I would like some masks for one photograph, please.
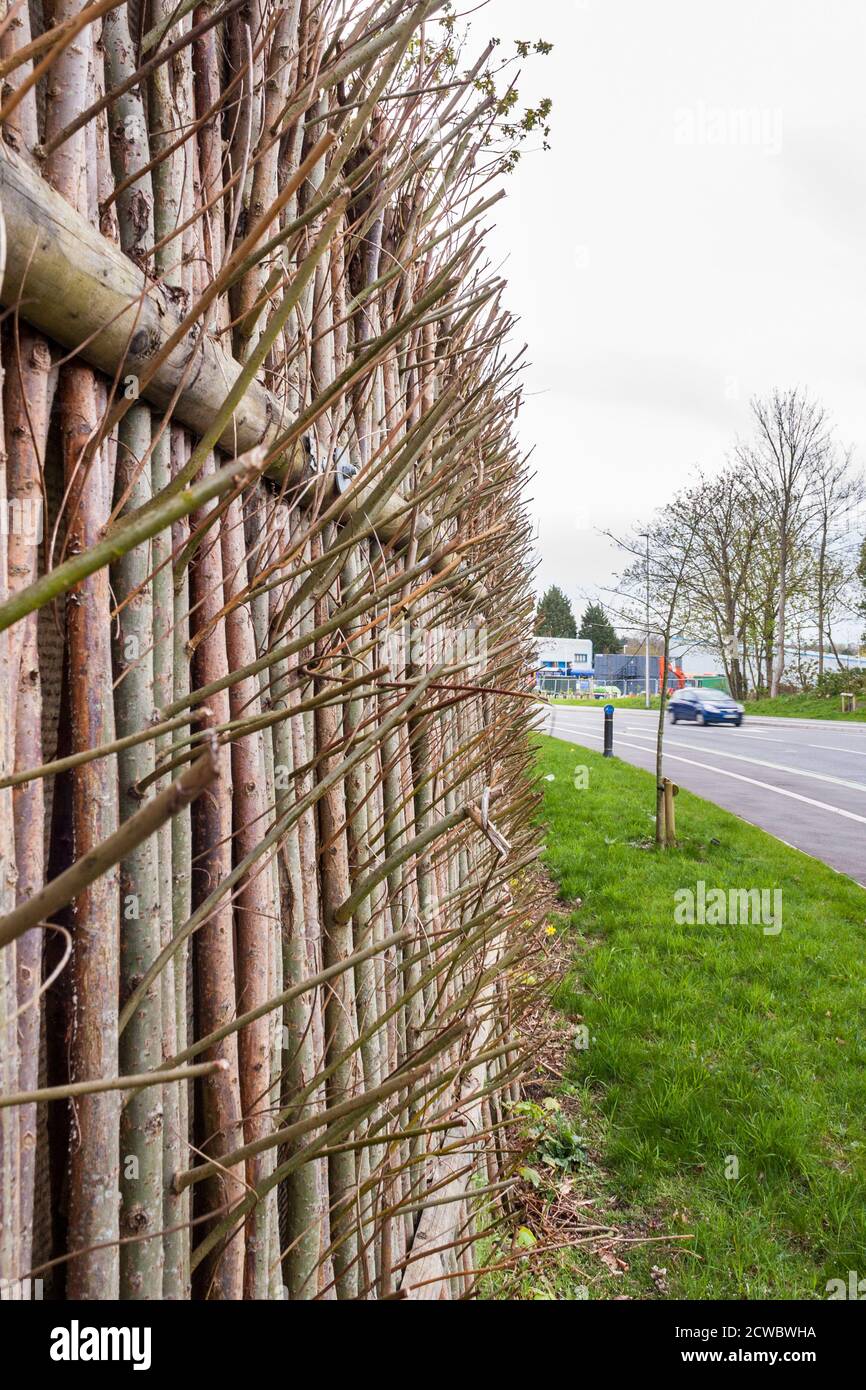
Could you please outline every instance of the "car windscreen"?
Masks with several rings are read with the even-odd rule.
[[[724,692],[708,689],[697,689],[692,692],[695,699],[723,704],[732,703],[731,697]]]

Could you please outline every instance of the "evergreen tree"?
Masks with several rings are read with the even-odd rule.
[[[576,638],[576,622],[570,601],[558,586],[552,585],[540,599],[538,610],[538,618],[536,630],[538,636],[547,637]]]
[[[623,642],[617,635],[601,604],[589,603],[582,616],[578,637],[592,642],[594,654],[599,652],[617,654],[623,651]]]

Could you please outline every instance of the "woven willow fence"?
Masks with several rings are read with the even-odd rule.
[[[524,873],[537,854],[527,732],[532,716],[525,662],[532,610],[520,492],[526,476],[510,430],[520,399],[500,281],[488,268],[482,233],[509,144],[488,50],[467,59],[442,3],[228,0],[224,3],[6,0],[0,43],[4,494],[0,560],[0,1279],[43,1278],[47,1297],[97,1299],[467,1297],[477,1288],[478,1232],[502,1219],[515,1160],[508,1127],[525,1051],[518,1026],[534,990],[526,962],[538,943]]]

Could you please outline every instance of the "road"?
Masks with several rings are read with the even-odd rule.
[[[725,808],[844,873],[866,887],[866,727],[832,721],[747,718],[741,728],[667,723],[665,731],[665,774],[681,786]],[[644,769],[654,771],[658,713],[618,709],[614,717],[614,755]],[[602,748],[603,709],[551,706],[545,717],[546,733],[598,751]]]

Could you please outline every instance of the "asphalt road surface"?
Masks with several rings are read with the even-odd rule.
[[[832,721],[747,717],[741,727],[697,726],[691,723],[665,724],[665,775],[684,788],[735,813],[787,843],[823,861],[866,886],[866,726]],[[658,713],[617,709],[614,716],[614,755],[646,770],[654,771]],[[551,705],[545,717],[544,732],[600,752],[603,744],[603,704],[596,709]]]

